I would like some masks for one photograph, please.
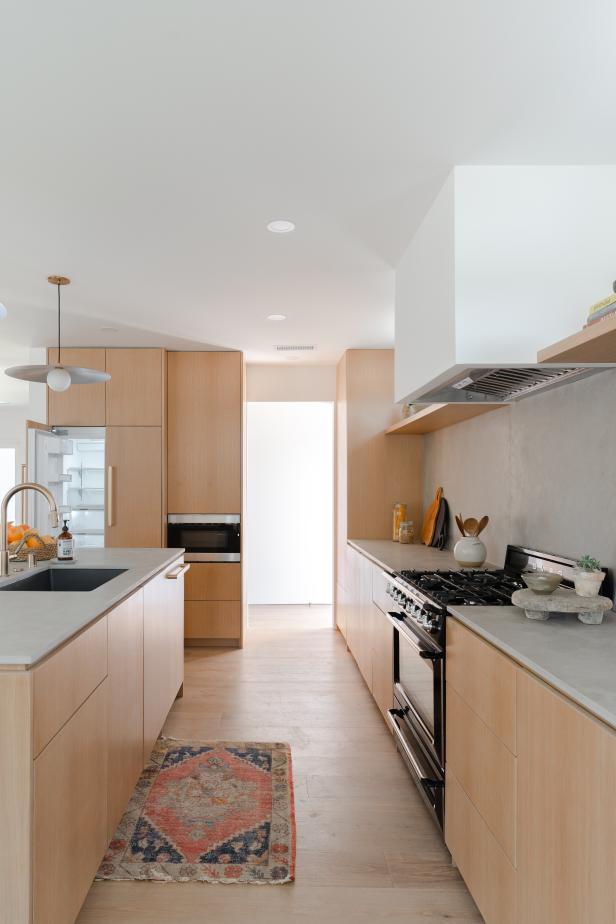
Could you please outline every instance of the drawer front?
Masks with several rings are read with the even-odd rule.
[[[387,613],[392,608],[393,602],[386,592],[386,587],[390,578],[379,566],[373,565],[372,592],[372,598],[374,603],[383,613]]]
[[[513,754],[517,754],[515,712],[516,704],[516,668],[512,661],[451,617],[447,622],[447,680],[449,684]]]
[[[33,671],[33,696],[34,756],[38,755],[46,745],[106,676],[107,672],[107,617],[103,617],[58,651]]]
[[[185,599],[193,601],[241,601],[241,563],[205,563],[191,562],[191,566],[185,577]]]
[[[516,897],[516,876],[514,868],[448,766],[446,772],[445,821],[445,840],[454,860],[487,924],[514,924],[516,917],[515,905]]]
[[[188,644],[196,645],[211,639],[227,639],[233,641],[239,640],[241,629],[241,604],[237,602],[222,601],[218,602],[192,601],[185,601],[185,638]]]
[[[451,686],[447,683],[446,706],[447,713],[446,730],[446,744],[447,764],[511,862],[515,865],[515,796],[517,760],[502,742],[470,708]]]
[[[107,846],[107,683],[106,679],[91,695],[34,762],[33,896],[34,924],[66,924],[75,920]]]

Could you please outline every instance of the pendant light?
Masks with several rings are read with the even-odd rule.
[[[54,391],[65,391],[72,384],[91,384],[109,381],[111,377],[108,373],[77,366],[64,366],[61,362],[61,287],[70,284],[70,278],[56,275],[48,277],[48,282],[57,287],[58,323],[58,336],[57,363],[48,365],[29,365],[12,367],[4,371],[8,376],[25,381],[45,383]]]

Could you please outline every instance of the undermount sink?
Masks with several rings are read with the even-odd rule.
[[[0,591],[11,591],[82,592],[92,591],[128,570],[115,568],[76,568],[72,569],[63,567],[57,568],[52,567],[29,575],[0,588]]]

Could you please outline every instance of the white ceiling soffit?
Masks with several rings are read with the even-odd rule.
[[[358,3],[354,0],[184,2],[170,6],[167,0],[82,4],[69,0],[31,5],[11,0],[3,8],[0,113],[0,299],[12,312],[16,305],[44,312],[49,321],[27,334],[31,341],[48,342],[53,332],[53,295],[45,280],[49,273],[67,273],[74,281],[65,300],[67,340],[97,342],[97,327],[130,325],[136,339],[201,344],[244,349],[253,362],[287,361],[272,349],[275,342],[319,344],[304,362],[333,362],[345,347],[390,346],[393,338],[393,267],[454,163],[611,163],[616,155],[615,82],[613,72],[616,5],[610,0],[496,3],[492,0],[393,0]],[[265,224],[280,217],[296,222],[291,234],[270,234]],[[283,333],[264,319],[273,312],[287,315]],[[83,334],[70,330],[69,312],[84,319]]]

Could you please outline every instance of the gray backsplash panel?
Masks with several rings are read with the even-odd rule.
[[[609,567],[616,570],[616,369],[591,377],[426,436],[424,500],[428,505],[437,485],[443,485],[452,513],[461,512],[464,516],[488,514],[491,521],[483,536],[491,563],[502,564],[508,541],[572,556],[591,553]],[[459,534],[454,521],[450,530],[450,547],[454,544]]]

